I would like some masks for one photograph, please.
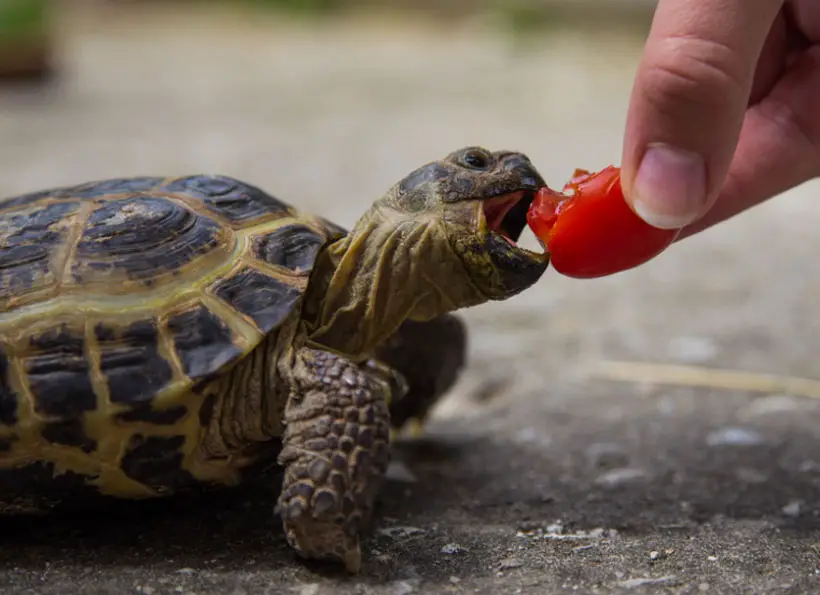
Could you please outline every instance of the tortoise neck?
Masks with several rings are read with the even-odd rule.
[[[356,225],[350,234],[332,244],[319,256],[309,285],[303,316],[310,344],[342,354],[356,362],[365,359],[407,319],[423,321],[457,309],[485,301],[485,297],[472,284],[461,260],[451,247],[442,224],[434,219],[400,214],[376,204]]]

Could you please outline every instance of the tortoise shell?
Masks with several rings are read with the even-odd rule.
[[[303,214],[257,188],[228,177],[199,175],[166,179],[148,177],[106,180],[25,195],[0,202],[0,469],[18,468],[48,461],[52,471],[104,476],[108,466],[127,472],[127,456],[144,463],[151,453],[130,451],[148,448],[153,437],[182,440],[173,451],[186,451],[185,441],[198,431],[197,412],[187,402],[196,386],[221,374],[278,328],[299,306],[316,254],[324,243],[344,235],[345,231],[321,218]],[[120,489],[133,496],[140,491],[138,472],[131,475],[137,483]],[[108,489],[117,491],[116,481],[107,481]]]

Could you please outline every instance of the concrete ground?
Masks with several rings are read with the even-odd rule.
[[[276,478],[207,503],[185,502],[102,511],[78,520],[7,521],[0,525],[0,592],[11,594],[342,594],[479,593],[820,593],[820,403],[815,384],[764,383],[753,377],[742,387],[697,372],[704,367],[820,379],[820,279],[812,264],[820,250],[818,185],[812,183],[717,230],[685,242],[638,270],[595,281],[573,281],[551,272],[525,296],[465,312],[471,328],[470,367],[420,440],[400,443],[359,577],[348,578],[324,566],[299,564],[287,550],[272,510]],[[486,24],[429,27],[407,21],[315,25],[163,15],[105,12],[94,22],[74,23],[65,43],[61,77],[45,90],[0,89],[0,195],[108,176],[216,171],[240,177],[347,225],[386,187],[418,165],[468,143],[527,151],[551,183],[559,186],[576,166],[599,168],[619,159],[620,135],[641,39],[612,32],[594,35],[552,30],[529,42],[486,33]],[[693,377],[677,386],[654,381],[630,362],[642,362],[655,374],[666,364],[694,366]]]

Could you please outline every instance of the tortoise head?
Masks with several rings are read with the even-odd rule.
[[[422,166],[401,180],[385,197],[384,205],[395,210],[399,217],[411,218],[427,226],[427,241],[417,244],[415,261],[435,264],[444,251],[434,243],[447,242],[463,264],[469,279],[488,300],[500,300],[512,297],[537,282],[548,267],[549,254],[529,251],[516,245],[526,224],[527,211],[538,189],[546,184],[526,155],[509,151],[492,152],[479,147],[468,147],[449,154],[443,159]]]
[[[422,321],[462,308],[511,297],[534,284],[548,268],[549,255],[528,251],[516,245],[526,223],[526,214],[537,190],[546,184],[525,154],[505,151],[493,152],[470,146],[418,168],[388,190],[357,222],[350,233],[330,245],[320,257],[313,271],[303,315],[312,343],[352,356],[364,356],[390,336],[406,319]]]

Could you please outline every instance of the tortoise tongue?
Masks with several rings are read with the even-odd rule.
[[[521,193],[514,194],[490,199],[483,203],[484,214],[487,221],[487,225],[490,230],[502,236],[509,242],[515,246],[515,242],[506,234],[502,224],[506,216],[512,208],[521,199]]]

